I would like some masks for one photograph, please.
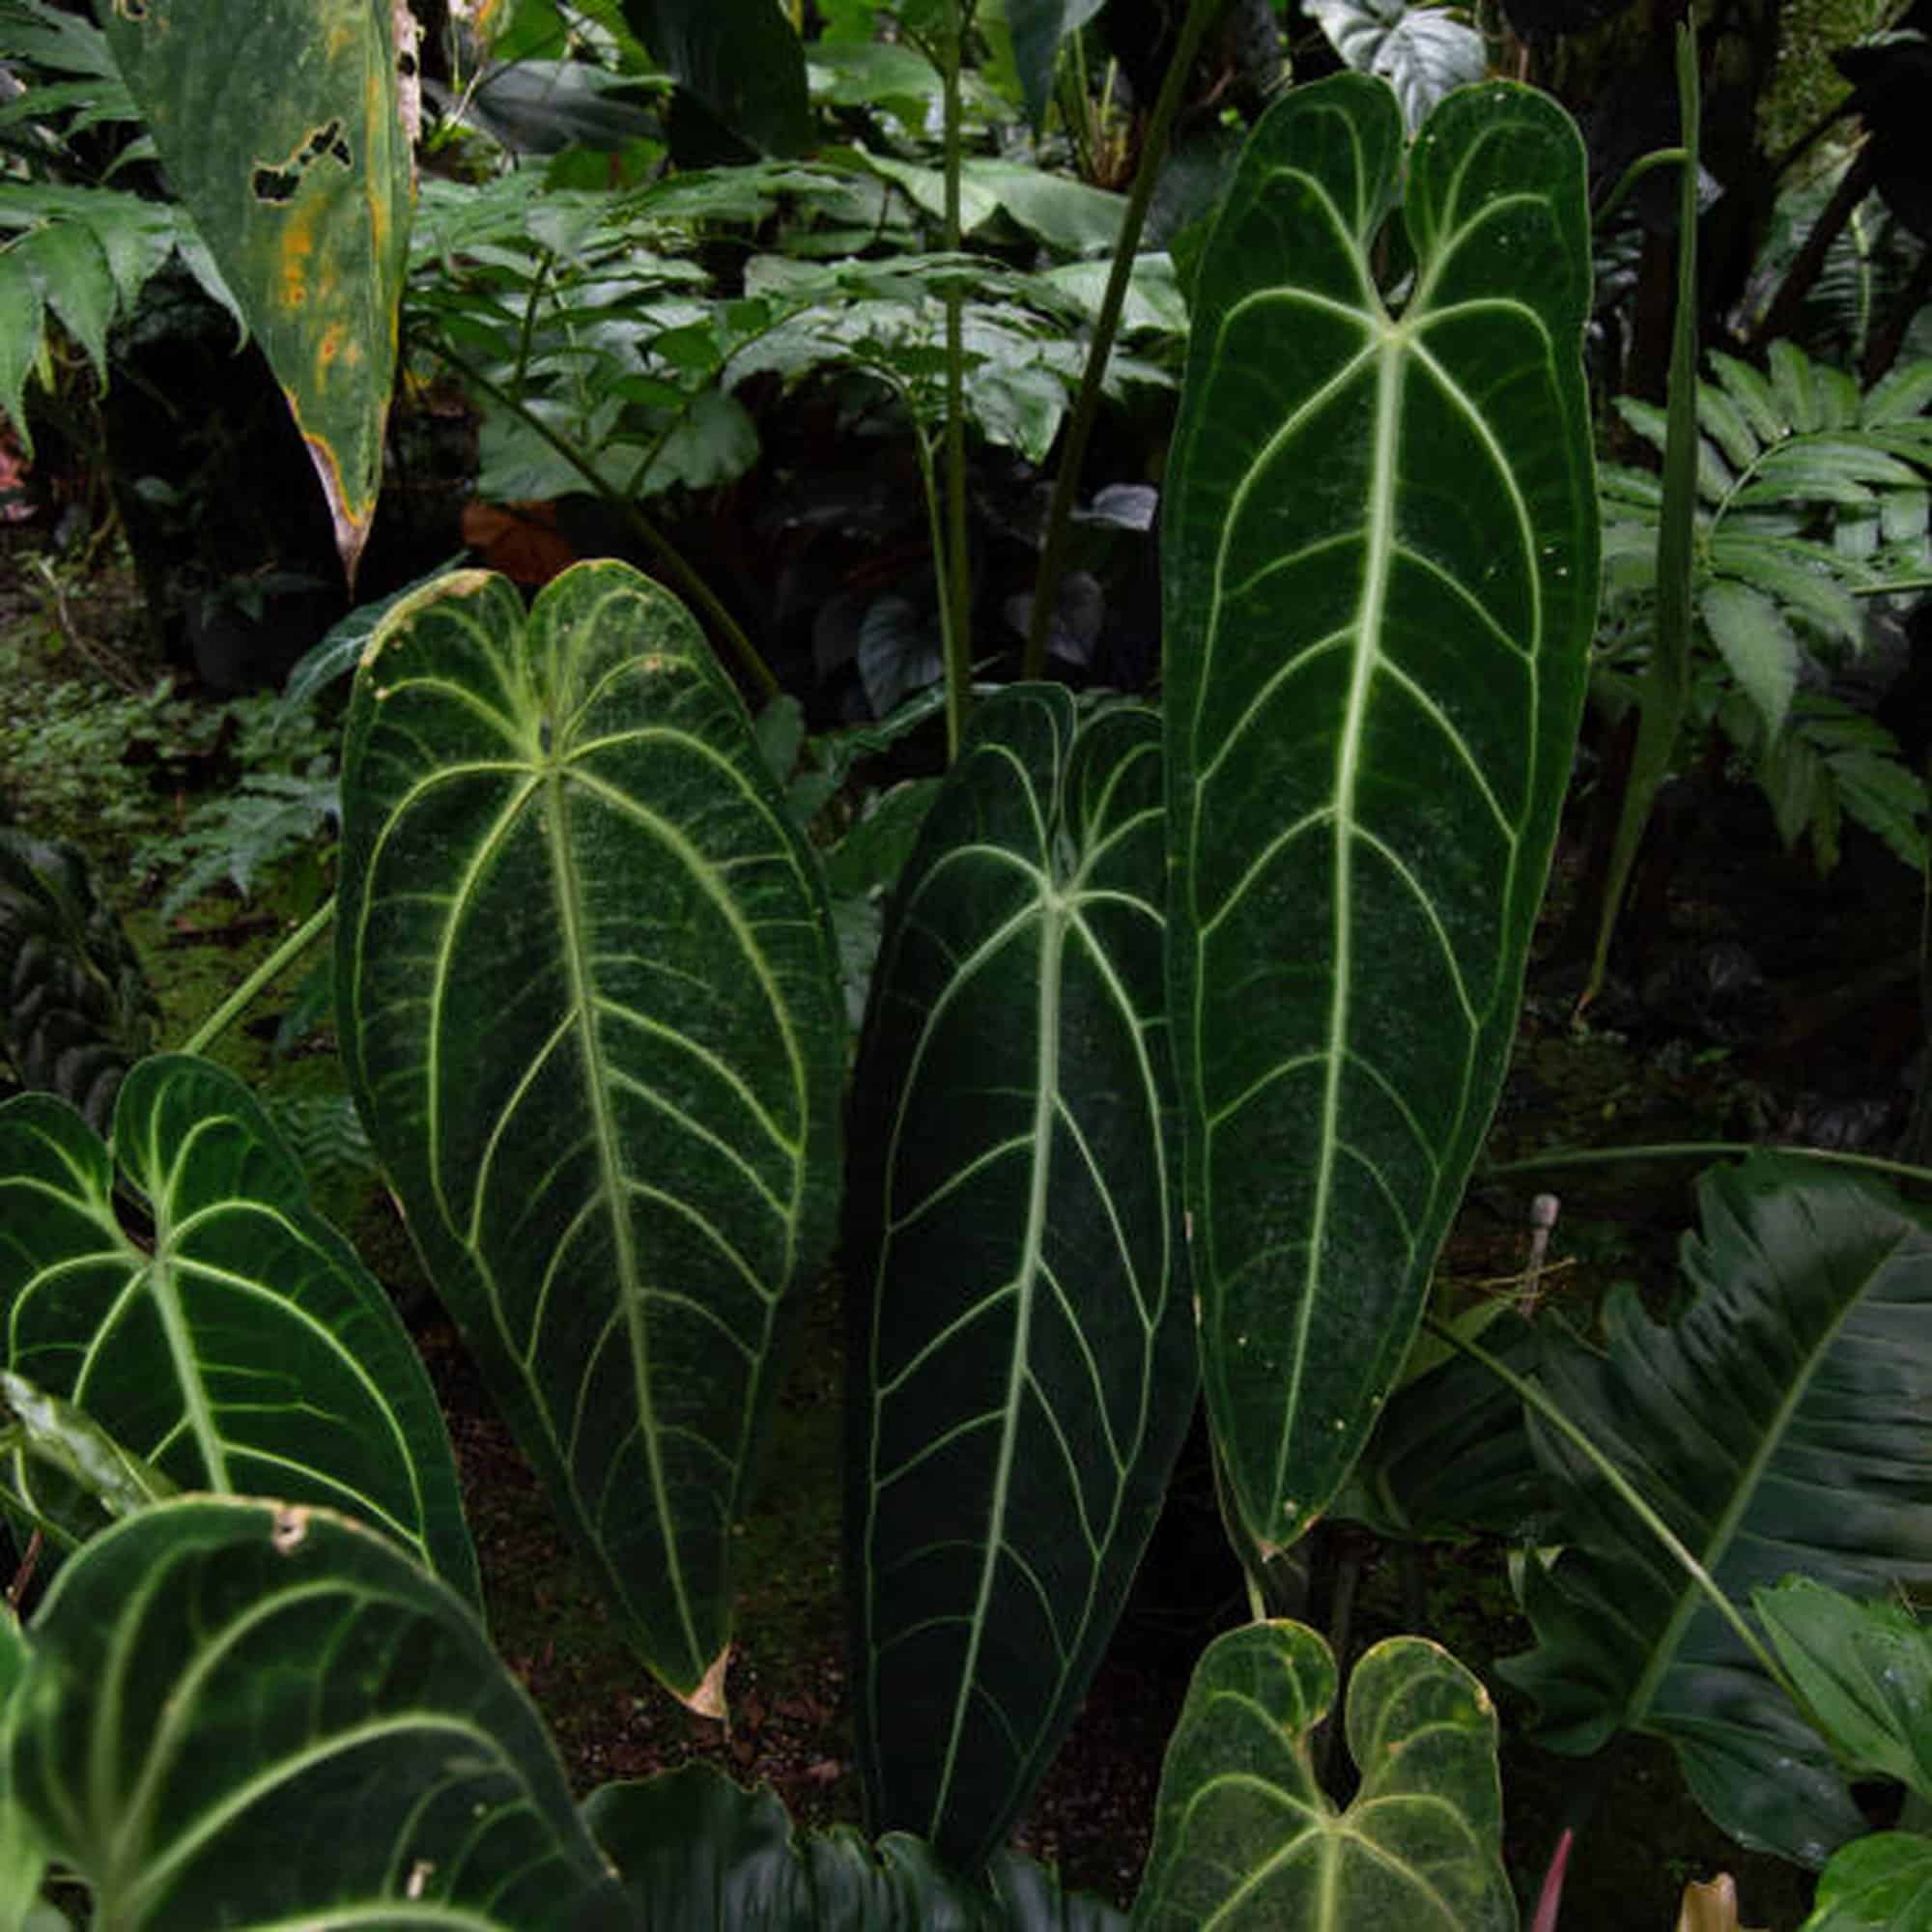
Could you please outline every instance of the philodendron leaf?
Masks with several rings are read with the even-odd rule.
[[[575,565],[546,587],[528,612],[506,579],[467,571],[428,586],[384,620],[358,672],[347,733],[337,980],[344,1057],[352,1087],[430,1268],[502,1409],[655,1672],[696,1707],[718,1714],[729,1630],[727,1554],[776,1368],[774,1344],[786,1291],[816,1271],[833,1235],[845,1033],[823,886],[735,693],[681,604],[624,564]]]
[[[200,0],[188,9],[137,0],[95,0],[112,53],[152,131],[172,186],[185,204],[284,390],[322,484],[350,579],[370,528],[382,477],[384,431],[397,353],[397,306],[406,268],[412,184],[411,139],[400,114],[393,6],[386,0]]]
[[[1263,1554],[1293,1542],[1340,1485],[1405,1358],[1438,1248],[1494,1105],[1573,749],[1597,591],[1597,517],[1578,349],[1590,276],[1581,148],[1570,121],[1548,98],[1502,82],[1455,94],[1440,106],[1410,156],[1406,220],[1416,267],[1399,312],[1378,293],[1370,264],[1402,160],[1401,118],[1385,86],[1345,74],[1291,93],[1257,125],[1205,255],[1163,523],[1171,813],[1170,998],[1184,1116],[1205,1385],[1230,1502]]]
[[[147,1480],[141,1463],[177,1487],[235,1492],[273,1488],[297,1500],[333,1505],[386,1532],[473,1604],[481,1597],[447,1435],[427,1376],[387,1296],[338,1234],[312,1210],[302,1172],[246,1089],[218,1066],[175,1054],[140,1062],[120,1088],[111,1149],[64,1102],[30,1094],[0,1107],[0,1292],[10,1370],[34,1390],[74,1406],[118,1450],[134,1459],[129,1501]],[[12,1479],[31,1508],[66,1520],[74,1485],[41,1457],[15,1457]],[[142,1204],[146,1225],[126,1225],[116,1179]]]
[[[1820,1876],[1813,1909],[1800,1932],[1932,1932],[1932,1839],[1910,1832],[1872,1833],[1850,1843],[1834,1856]]]
[[[1494,1712],[1480,1683],[1445,1651],[1422,1637],[1401,1636],[1378,1642],[1356,1663],[1349,1689],[1346,1739],[1362,1777],[1350,1805],[1338,1812],[1314,1774],[1310,1736],[1335,1703],[1338,1674],[1322,1637],[1293,1622],[1263,1622],[1226,1633],[1209,1646],[1197,1666],[1163,1767],[1152,1849],[1131,1923],[1141,1932],[1352,1932],[1398,1926],[1406,1932],[1516,1932],[1517,1907],[1500,1858],[1501,1807]]]
[[[7,1766],[13,1795],[52,1853],[94,1889],[94,1925],[183,1932],[224,1926],[438,1927],[459,1932],[608,1932],[629,1924],[595,1848],[574,1812],[561,1766],[536,1713],[462,1603],[386,1542],[326,1511],[242,1498],[190,1497],[157,1506],[100,1534],[62,1570],[30,1626],[28,1668],[14,1709]]]
[[[1932,1577],[1932,1233],[1880,1189],[1794,1160],[1764,1156],[1706,1175],[1699,1188],[1701,1234],[1686,1239],[1683,1263],[1697,1296],[1675,1324],[1652,1322],[1631,1292],[1606,1306],[1607,1353],[1548,1343],[1540,1378],[1557,1404],[1639,1490],[1734,1604],[1795,1571],[1858,1596]],[[1557,1489],[1565,1548],[1551,1567],[1530,1566],[1525,1598],[1540,1648],[1502,1668],[1540,1702],[1542,1742],[1572,1754],[1597,1750],[1621,1726],[1668,1739],[1701,1805],[1737,1839],[1815,1865],[1865,1827],[1838,1763],[1665,1548],[1615,1496],[1574,1446],[1538,1422],[1532,1436]]]
[[[736,1932],[1124,1932],[1125,1917],[1096,1898],[1064,1893],[1052,1872],[1009,1850],[999,1853],[983,1884],[969,1883],[950,1872],[918,1838],[889,1833],[874,1850],[850,1827],[800,1835],[780,1799],[766,1787],[748,1793],[706,1765],[692,1764],[643,1781],[607,1785],[594,1792],[582,1808],[584,1820],[616,1871],[639,1926],[715,1926]]]
[[[1161,978],[1163,843],[1159,724],[1151,709],[1119,705],[1083,721],[1064,687],[1014,686],[978,708],[960,756],[929,810],[890,913],[856,1077],[848,1256],[866,1344],[851,1497],[858,1750],[872,1827],[916,1831],[961,1869],[975,1870],[1000,1841],[1077,1711],[1151,1528],[1193,1403],[1192,1324],[1185,1289]]]
[[[1775,1589],[1753,1592],[1754,1605],[1779,1658],[1821,1729],[1846,1764],[1866,1773],[1902,1781],[1924,1798],[1932,1799],[1932,1634],[1904,1605],[1887,1601],[1861,1601],[1804,1577],[1793,1577]]]

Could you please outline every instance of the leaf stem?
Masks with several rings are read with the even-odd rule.
[[[696,605],[730,648],[760,698],[767,701],[780,693],[778,681],[745,632],[697,573],[630,497],[611,486],[569,440],[458,353],[440,342],[428,342],[428,350],[497,405],[511,411],[572,467],[599,497],[613,507],[643,544],[673,587]]]
[[[936,551],[942,617],[946,671],[949,764],[957,757],[972,698],[970,628],[971,589],[966,486],[963,318],[965,292],[959,277],[949,275],[943,291],[946,344],[946,409],[945,427],[947,532],[945,544]],[[947,0],[944,58],[942,68],[945,153],[943,246],[956,255],[961,245],[961,117],[960,85],[966,0]]]
[[[1602,206],[1593,216],[1592,227],[1603,229],[1628,197],[1642,177],[1660,167],[1687,162],[1691,158],[1690,150],[1681,145],[1653,151],[1640,156],[1631,164]]]
[[[1523,1401],[1546,1426],[1568,1442],[1675,1559],[1774,1683],[1790,1698],[1797,1711],[1811,1722],[1811,1711],[1765,1643],[1703,1564],[1594,1441],[1545,1390],[1433,1313],[1424,1314],[1424,1326],[1488,1369]]]
[[[331,894],[315,913],[273,950],[189,1036],[179,1050],[188,1054],[203,1054],[254,1000],[261,990],[282,973],[327,930],[335,911],[335,897]]]
[[[1086,455],[1151,196],[1189,73],[1206,31],[1222,10],[1225,0],[1192,0],[1147,128],[1074,407],[1066,428],[1044,527],[1021,673],[1026,680],[1043,677],[1070,524]]]
[[[1483,1180],[1566,1168],[1642,1161],[1697,1159],[1702,1160],[1767,1152],[1931,1184],[1932,1169],[1874,1155],[1799,1146],[1773,1146],[1757,1143],[1719,1141],[1706,1142],[1643,1144],[1619,1148],[1563,1150],[1482,1166],[1478,1176]]]
[[[1667,771],[1689,705],[1698,429],[1696,417],[1699,80],[1694,29],[1688,20],[1677,28],[1677,77],[1683,136],[1676,297],[1668,384],[1667,423],[1656,570],[1657,604],[1653,649],[1640,690],[1638,728],[1603,890],[1594,954],[1577,1010],[1586,1007],[1602,987],[1618,916],[1658,790]]]

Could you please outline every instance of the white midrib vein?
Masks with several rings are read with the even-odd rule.
[[[560,764],[552,763],[541,781],[550,797],[541,820],[551,850],[553,878],[556,881],[560,934],[569,976],[571,1007],[582,1037],[585,1097],[592,1119],[601,1183],[609,1210],[617,1263],[618,1289],[629,1332],[639,1428],[658,1522],[665,1527],[664,1546],[669,1582],[691,1660],[700,1676],[709,1664],[692,1619],[689,1588],[675,1536],[669,1532],[674,1519],[668,1493],[648,1376],[648,1348],[638,1278],[639,1260],[626,1203],[625,1178],[615,1155],[617,1132],[608,1093],[598,1070],[602,1057],[585,939],[581,923],[582,895],[575,855],[566,828],[565,774]],[[591,1526],[593,1547],[601,1547],[601,1539]]]
[[[1037,1290],[1041,1242],[1045,1225],[1052,1164],[1050,1151],[1058,1094],[1059,1044],[1059,985],[1069,908],[1062,890],[1044,883],[1040,914],[1037,1039],[1037,1086],[1033,1134],[1035,1148],[1015,1303],[1015,1326],[1011,1345],[1000,1446],[992,1482],[991,1505],[979,1581],[943,1763],[926,1835],[936,1837],[945,1815],[976,1682],[979,1656],[1004,1544],[1004,1523],[1014,1458],[1029,1352],[1031,1318]]]
[[[1394,550],[1395,456],[1407,351],[1401,325],[1386,324],[1378,355],[1375,441],[1362,585],[1355,620],[1357,640],[1344,725],[1338,744],[1332,819],[1334,944],[1318,1161],[1302,1288],[1277,1448],[1272,1495],[1279,1503],[1285,1485],[1290,1445],[1300,1409],[1314,1311],[1321,1285],[1324,1233],[1331,1209],[1345,1062],[1349,1038],[1352,931],[1352,856],[1363,726],[1378,654],[1378,639]]]

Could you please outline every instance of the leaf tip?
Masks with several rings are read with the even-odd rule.
[[[696,1688],[690,1694],[678,1693],[681,1701],[696,1715],[722,1721],[726,1718],[724,1685],[731,1648],[728,1640],[707,1668]]]

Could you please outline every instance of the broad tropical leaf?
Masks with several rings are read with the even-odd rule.
[[[350,579],[370,528],[382,477],[384,430],[397,355],[397,306],[406,267],[412,185],[412,142],[401,114],[392,0],[200,0],[191,8],[95,0],[110,49],[153,133],[171,185],[185,205],[283,388],[321,481]]]
[[[1597,522],[1578,348],[1590,277],[1581,149],[1570,121],[1546,97],[1500,82],[1450,97],[1413,148],[1405,214],[1415,272],[1399,313],[1378,293],[1370,263],[1404,156],[1397,104],[1381,84],[1347,74],[1292,93],[1258,123],[1205,255],[1163,525],[1171,850],[1170,995],[1187,1152],[1205,1391],[1233,1506],[1263,1554],[1293,1543],[1340,1485],[1408,1348],[1435,1255],[1495,1101],[1574,743],[1597,589]]]
[[[1932,1233],[1880,1189],[1793,1161],[1765,1156],[1707,1175],[1699,1186],[1701,1233],[1686,1239],[1683,1262],[1696,1299],[1674,1325],[1652,1322],[1631,1292],[1606,1307],[1607,1352],[1548,1347],[1541,1378],[1557,1404],[1641,1492],[1735,1605],[1795,1571],[1857,1596],[1932,1577]],[[1530,1567],[1526,1604],[1540,1646],[1503,1668],[1540,1702],[1542,1742],[1572,1754],[1597,1750],[1620,1727],[1668,1739],[1701,1805],[1739,1841],[1816,1865],[1865,1825],[1837,1763],[1672,1556],[1567,1442],[1536,1424],[1532,1435],[1558,1490],[1566,1547],[1551,1568]]]
[[[1431,0],[1310,0],[1309,11],[1350,70],[1387,81],[1397,94],[1408,130],[1413,133],[1452,90],[1482,79],[1487,68],[1482,35],[1457,13]]]
[[[152,1932],[206,1932],[209,1926],[416,1926],[478,1932],[616,1932],[630,1922],[572,1805],[561,1766],[535,1712],[461,1602],[388,1544],[329,1512],[250,1499],[195,1497],[159,1505],[102,1533],[62,1570],[31,1625],[28,1668],[13,1715],[8,1769],[13,1794],[50,1851],[94,1889],[94,1923]]]
[[[799,1834],[780,1799],[767,1788],[748,1793],[705,1765],[693,1764],[643,1781],[605,1785],[584,1802],[583,1819],[619,1875],[639,1926],[713,1926],[736,1932],[1124,1932],[1125,1917],[1095,1898],[1064,1893],[1052,1872],[1009,1850],[999,1853],[983,1885],[962,1881],[939,1863],[922,1840],[891,1833],[874,1850],[850,1827]]]
[[[822,884],[732,688],[681,604],[625,565],[574,565],[525,608],[507,580],[476,571],[450,575],[394,609],[373,639],[356,681],[345,748],[343,868],[336,981],[350,1083],[431,1271],[499,1404],[654,1670],[699,1708],[720,1712],[728,1629],[727,1552],[776,1370],[774,1346],[786,1291],[816,1271],[833,1235],[844,1029]]]
[[[116,912],[97,897],[80,852],[60,841],[38,840],[0,826],[0,1094],[14,1087],[54,1093],[71,1101],[99,1132],[108,1127],[116,1094],[128,1066],[148,1049],[159,1009]]]
[[[1906,1784],[1922,1797],[1932,1798],[1932,1634],[1903,1604],[1888,1601],[1858,1600],[1803,1577],[1793,1577],[1774,1589],[1754,1591],[1753,1604],[1779,1658],[1818,1725],[1847,1766]]]
[[[852,1496],[859,1755],[873,1827],[914,1830],[961,1868],[975,1869],[1000,1841],[1074,1716],[1145,1546],[1192,1406],[1194,1384],[1161,989],[1162,799],[1159,723],[1144,706],[1106,709],[1083,722],[1063,687],[1015,686],[979,708],[959,759],[930,810],[890,915],[856,1080],[848,1255],[866,1345]]]
[[[480,1601],[474,1554],[464,1523],[454,1463],[433,1388],[387,1297],[339,1235],[312,1211],[302,1172],[245,1088],[218,1066],[176,1054],[141,1062],[120,1088],[111,1150],[65,1102],[35,1094],[0,1106],[0,1289],[8,1368],[38,1391],[74,1406],[117,1448],[179,1488],[250,1493],[272,1488],[295,1500],[334,1506],[389,1534],[472,1604]],[[57,1520],[70,1520],[73,1486],[42,1457],[14,1458],[11,1479],[29,1505]],[[128,1226],[116,1196],[117,1182],[140,1203],[146,1225]]]
[[[1550,1517],[1549,1486],[1532,1449],[1519,1395],[1485,1365],[1457,1352],[1396,1387],[1387,1400],[1366,1448],[1333,1504],[1334,1513],[1367,1523],[1384,1537],[1461,1537],[1476,1531],[1515,1540],[1541,1535]],[[1532,1373],[1539,1346],[1536,1328],[1520,1317],[1505,1311],[1472,1333],[1482,1346],[1521,1376]]]
[[[1329,1647],[1316,1632],[1289,1621],[1243,1626],[1215,1639],[1198,1664],[1163,1767],[1152,1849],[1131,1923],[1145,1932],[1353,1932],[1399,1926],[1406,1932],[1516,1932],[1516,1906],[1500,1857],[1501,1810],[1494,1710],[1478,1681],[1439,1645],[1403,1635],[1376,1644],[1355,1665],[1349,1689],[1346,1739],[1362,1779],[1348,1809],[1337,1811],[1314,1773],[1310,1735],[1336,1702],[1337,1674]]]
[[[785,13],[766,0],[623,0],[622,14],[634,32],[703,110],[733,136],[767,155],[797,154],[809,144],[811,132],[803,46]]]
[[[1028,114],[1036,129],[1043,128],[1051,98],[1059,50],[1068,36],[1077,32],[1099,12],[1105,0],[1008,0],[1006,14],[1012,44],[1012,54]]]
[[[1843,1847],[1820,1875],[1814,1907],[1800,1932],[1932,1932],[1932,1838],[1907,1832],[1871,1833]]]

